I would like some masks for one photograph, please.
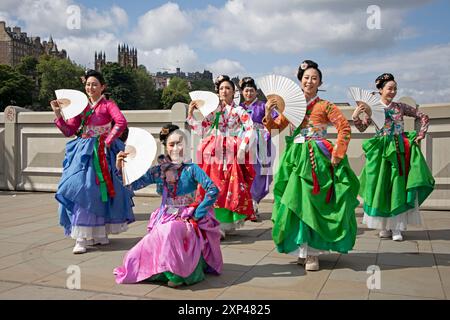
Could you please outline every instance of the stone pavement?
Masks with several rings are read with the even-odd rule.
[[[73,240],[64,238],[62,228],[58,226],[57,204],[52,193],[20,193],[0,191],[0,299],[229,299],[409,299],[448,299],[450,295],[450,212],[438,211],[422,211],[424,228],[412,228],[404,233],[405,241],[379,240],[376,231],[364,228],[360,223],[362,218],[361,209],[357,209],[359,227],[355,250],[347,255],[331,254],[320,256],[321,271],[305,273],[303,267],[297,265],[295,257],[277,253],[271,238],[271,203],[262,203],[262,222],[247,222],[244,228],[221,243],[224,260],[224,270],[221,276],[208,275],[205,281],[192,286],[173,289],[163,285],[144,283],[132,285],[116,285],[112,272],[113,268],[121,264],[125,252],[140,240],[145,231],[149,213],[159,205],[159,198],[137,197],[135,212],[136,220],[125,234],[112,236],[110,245],[93,247],[87,254],[72,255]],[[81,290],[70,290],[66,288],[70,275],[67,271],[70,266],[78,266],[81,274]],[[367,281],[371,274],[367,273],[367,268],[373,265],[380,267],[380,289],[368,289]]]

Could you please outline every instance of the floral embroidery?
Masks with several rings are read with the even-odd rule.
[[[102,126],[95,126],[87,125],[83,127],[83,131],[81,137],[84,138],[88,138],[97,137],[106,133],[107,135],[110,131],[111,129],[111,125],[110,123]]]
[[[227,105],[219,111],[224,113],[219,117],[218,124],[218,128],[210,130],[216,117],[216,112],[211,113],[202,121],[197,121],[192,117],[188,117],[187,121],[191,128],[197,134],[204,138],[209,134],[227,136],[239,136],[242,140],[240,147],[242,149],[247,149],[249,141],[253,135],[253,121],[245,109],[240,106],[235,106],[233,102],[233,106]]]
[[[429,117],[425,114],[415,108],[403,103],[392,103],[385,109],[387,114],[384,126],[380,129],[376,128],[376,136],[391,135],[401,135],[404,131],[404,121],[403,117],[406,116],[412,117],[420,120],[421,127],[419,131],[418,136],[424,138],[429,126]],[[371,120],[364,122],[360,119],[354,119],[354,125],[360,132],[364,132],[367,128],[372,122]]]

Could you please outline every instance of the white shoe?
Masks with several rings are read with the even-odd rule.
[[[298,266],[299,265],[303,265],[304,267],[306,259],[304,258],[299,257],[297,261]]]
[[[395,241],[403,241],[403,238],[400,230],[393,230],[392,233],[392,240]]]
[[[76,243],[73,249],[73,253],[76,254],[81,254],[86,253],[87,250],[83,242],[84,241],[76,241]]]
[[[94,238],[93,241],[93,245],[106,245],[110,243],[108,237],[103,237],[105,238]]]
[[[90,239],[88,240],[83,240],[83,244],[86,246],[90,246],[94,245],[94,239]]]
[[[379,237],[382,238],[390,238],[392,236],[392,232],[389,230],[381,230],[379,233]]]
[[[319,257],[317,256],[307,256],[305,266],[305,270],[308,271],[318,271],[319,269]]]

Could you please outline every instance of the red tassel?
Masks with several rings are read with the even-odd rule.
[[[411,148],[409,141],[405,135],[403,133],[403,137],[405,149],[405,165],[406,177],[408,177],[409,172],[410,168],[410,164]]]
[[[101,136],[99,139],[99,146],[98,150],[99,156],[99,160],[101,168],[102,173],[107,187],[108,193],[111,198],[115,197],[115,192],[112,180],[110,173],[108,169],[108,165],[106,157],[105,148],[105,140],[106,136]]]
[[[312,170],[313,186],[313,192],[311,192],[315,195],[319,194],[320,192],[320,188],[316,174],[314,170]]]

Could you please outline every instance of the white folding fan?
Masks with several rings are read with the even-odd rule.
[[[241,95],[239,89],[237,89],[235,90],[234,99],[233,99],[236,106],[239,106],[241,98]]]
[[[219,97],[215,93],[207,91],[194,91],[189,93],[190,96],[192,101],[197,101],[198,108],[201,113],[205,117],[212,112],[217,109],[217,108],[219,104]]]
[[[66,120],[73,118],[82,113],[85,108],[87,107],[88,103],[88,99],[86,95],[82,92],[76,90],[66,89],[62,89],[60,90],[56,90],[55,93],[60,106],[61,106],[61,112],[65,121]]]
[[[129,153],[124,163],[122,174],[124,185],[128,185],[135,181],[144,175],[150,167],[156,155],[157,149],[157,145],[153,136],[147,131],[140,128],[130,127],[126,143],[125,152]]]
[[[299,85],[298,85],[293,81],[283,76],[277,75],[268,75],[257,80],[257,84],[266,97],[267,99],[274,98],[277,100],[277,110],[281,113],[296,127],[300,126],[306,113],[307,102],[305,97]]]
[[[355,103],[359,101],[364,102],[369,105],[372,111],[372,115],[371,117],[374,123],[379,129],[383,127],[385,123],[385,112],[384,110],[385,106],[381,102],[379,95],[373,94],[372,92],[356,87],[350,87],[348,92],[350,98],[354,99]]]

